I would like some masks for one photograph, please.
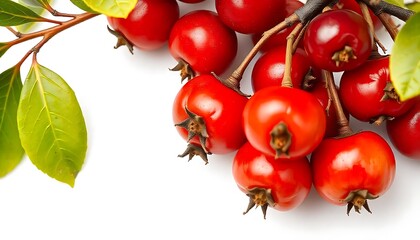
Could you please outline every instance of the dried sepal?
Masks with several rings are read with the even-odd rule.
[[[244,215],[248,213],[254,206],[256,207],[261,206],[262,211],[264,219],[266,219],[266,214],[268,207],[269,206],[274,207],[275,203],[271,193],[271,189],[268,189],[256,187],[257,188],[250,189],[246,195],[249,197],[249,201],[247,209],[243,213]]]
[[[363,208],[370,213],[372,213],[369,207],[368,202],[367,200],[371,200],[379,197],[375,195],[372,195],[368,190],[362,189],[364,190],[358,190],[352,191],[348,194],[346,198],[340,201],[348,203],[347,204],[347,216],[353,208],[354,206],[355,212],[359,213],[363,206]]]
[[[198,156],[204,161],[207,166],[208,162],[208,155],[212,153],[206,153],[203,148],[199,145],[198,145],[190,143],[187,146],[186,150],[181,154],[180,154],[177,156],[182,158],[188,155],[188,161],[193,160],[191,159],[195,156]]]
[[[276,125],[273,128],[270,132],[270,146],[274,149],[276,153],[275,158],[279,158],[282,154],[283,155],[289,156],[289,149],[291,145],[291,143],[292,135],[288,129],[287,124],[283,122],[281,122]]]
[[[206,143],[209,136],[207,132],[206,125],[204,120],[205,119],[200,116],[192,112],[185,106],[185,110],[188,116],[188,118],[183,121],[179,123],[175,124],[175,126],[181,127],[187,130],[188,133],[187,142],[190,142],[193,137],[197,136],[201,145],[201,146],[205,153],[209,153],[209,152],[206,147]]]
[[[351,60],[357,59],[357,57],[354,53],[353,48],[347,45],[342,49],[334,53],[331,59],[334,61],[335,61],[337,67],[339,67],[342,62],[348,62]]]
[[[399,103],[400,103],[400,99],[398,94],[397,94],[393,85],[392,82],[388,81],[386,85],[383,90],[384,91],[384,95],[382,97],[380,101],[382,102],[387,100],[391,100],[396,101]]]
[[[112,29],[108,26],[107,27],[108,31],[117,38],[117,42],[113,49],[115,49],[119,48],[121,46],[126,46],[132,55],[134,51],[134,47],[132,43],[120,32]]]
[[[189,64],[184,60],[182,59],[180,59],[175,67],[168,69],[171,71],[178,71],[180,72],[181,80],[181,84],[185,79],[190,80],[196,76],[196,74]]]

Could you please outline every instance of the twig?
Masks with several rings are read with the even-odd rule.
[[[303,23],[298,23],[290,34],[289,34],[287,38],[286,49],[285,66],[285,70],[283,78],[282,83],[281,85],[285,87],[293,87],[291,76],[292,60],[294,51],[293,47],[295,40],[296,36],[300,33],[303,27]]]

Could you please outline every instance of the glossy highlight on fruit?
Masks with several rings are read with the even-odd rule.
[[[246,141],[246,139],[242,125],[242,112],[248,100],[247,98],[228,88],[212,75],[201,75],[192,79],[182,86],[174,100],[173,105],[173,121],[179,134],[190,143],[202,145],[206,152],[216,154],[225,154],[239,149]],[[191,118],[197,121],[193,121],[184,127],[179,124]],[[201,141],[205,138],[205,142]]]
[[[136,5],[127,18],[121,18],[107,17],[108,21],[113,30],[120,33],[132,44],[136,47],[143,50],[154,50],[163,47],[167,43],[171,29],[175,23],[179,19],[180,13],[179,6],[176,0],[139,0]]]
[[[262,89],[258,91],[250,98],[243,111],[243,122],[246,136],[251,145],[263,153],[280,158],[292,158],[305,156],[311,153],[318,145],[324,137],[326,126],[326,119],[324,110],[316,97],[300,89],[278,86],[273,86]]]
[[[350,10],[343,9],[339,10],[332,10],[324,12],[315,17],[309,24],[305,32],[303,41],[305,50],[310,58],[313,65],[320,69],[324,69],[333,72],[338,72],[353,69],[361,65],[367,60],[371,53],[373,42],[373,36],[370,31],[367,22],[358,14]]]
[[[389,56],[380,57],[382,58],[369,60],[362,66],[352,70],[344,72],[341,77],[339,88],[339,93],[342,104],[352,116],[361,121],[368,122],[375,122],[379,124],[385,120],[394,118],[403,114],[409,110],[414,105],[414,100],[408,100],[404,102],[400,102],[398,97],[393,88],[390,77],[389,66]]]
[[[271,156],[264,154],[257,150],[248,142],[238,150],[233,160],[232,171],[234,179],[240,190],[249,196],[250,200],[248,208],[244,213],[245,214],[254,206],[261,206],[265,219],[266,211],[268,206],[280,211],[288,211],[301,205],[308,195],[310,191],[312,184],[310,165],[306,156],[295,159],[285,160],[278,160]]]
[[[255,92],[262,89],[266,87],[275,86],[281,86],[283,79],[285,71],[286,51],[286,46],[282,45],[274,48],[261,55],[256,61],[252,70],[251,77],[251,82],[254,93]],[[301,48],[297,48],[292,57],[291,77],[292,83],[294,88],[300,88],[303,81],[305,77],[308,73],[310,69],[310,62],[305,51]]]
[[[347,214],[353,206],[358,213],[363,206],[368,212],[370,210],[366,200],[376,198],[382,196],[390,187],[394,179],[396,167],[395,158],[391,148],[387,142],[379,135],[371,131],[362,131],[351,135],[338,138],[328,138],[322,141],[315,151],[311,154],[311,162],[314,187],[322,198],[331,203],[337,205],[348,205]]]
[[[188,13],[183,16],[176,22],[171,31],[168,44],[171,55],[178,61],[183,60],[197,75],[213,73],[220,74],[224,72],[231,64],[236,56],[238,48],[238,40],[235,32],[229,28],[223,23],[215,12],[208,10],[197,10]]]

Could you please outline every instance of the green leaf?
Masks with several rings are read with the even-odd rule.
[[[87,149],[87,132],[83,114],[73,91],[61,77],[49,69],[34,62],[32,65],[27,78],[23,86],[18,111],[18,126],[22,145],[31,161],[42,171],[52,177],[73,187],[76,177],[83,165]]]
[[[10,47],[10,46],[9,44],[0,42],[0,59]]]
[[[88,7],[84,1],[85,0],[71,0],[72,3],[76,6],[82,10],[93,13],[97,13],[97,12],[93,10],[89,7]]]
[[[416,3],[411,3],[406,5],[407,8],[413,10],[415,12],[420,12],[420,2],[414,2]]]
[[[395,40],[390,58],[390,65],[391,81],[392,81],[396,91],[402,101],[420,95],[420,13],[417,13],[408,19],[406,23],[398,34]]]
[[[43,21],[44,19],[36,13],[28,8],[22,5],[17,3],[10,0],[1,0],[0,3],[0,26],[15,26],[31,22],[36,22]]]
[[[122,18],[126,18],[135,6],[137,2],[137,0],[104,0],[100,1],[94,0],[83,0],[84,3],[91,9],[97,12],[105,15],[111,17]]]
[[[20,67],[13,67],[0,74],[0,177],[4,177],[16,167],[21,161],[24,155],[24,151],[21,145],[17,123],[17,112],[22,85],[20,74]]]

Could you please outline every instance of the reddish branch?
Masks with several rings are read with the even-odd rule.
[[[8,28],[17,38],[11,41],[6,43],[7,48],[9,48],[20,43],[33,39],[37,38],[42,37],[42,40],[37,44],[29,51],[25,55],[18,64],[22,64],[30,54],[34,53],[36,54],[45,43],[49,41],[52,37],[61,32],[78,24],[94,17],[99,14],[87,13],[82,14],[57,14],[61,16],[72,17],[72,19],[67,21],[62,22],[56,21],[56,25],[52,27],[38,31],[26,34],[21,33],[16,31],[9,27]]]

